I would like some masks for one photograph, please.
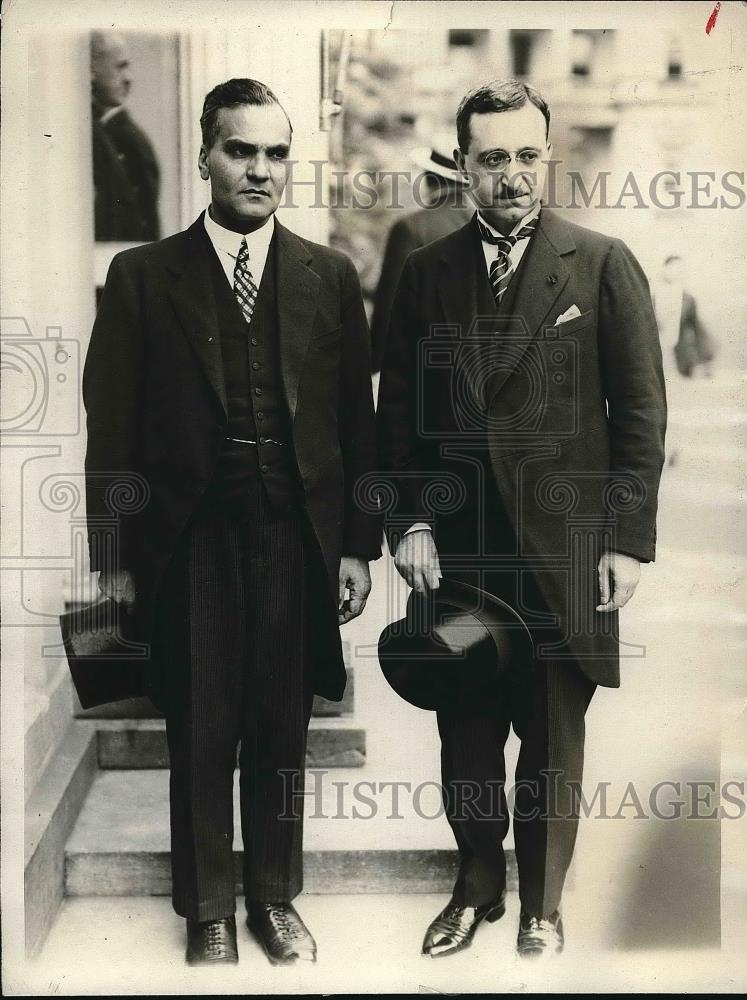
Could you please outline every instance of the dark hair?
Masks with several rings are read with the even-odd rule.
[[[217,135],[217,121],[218,111],[222,108],[230,108],[244,105],[255,106],[264,106],[277,105],[285,113],[292,136],[293,129],[287,112],[273,92],[264,83],[248,78],[234,78],[216,86],[205,97],[200,121],[203,143],[209,150]]]
[[[546,138],[549,134],[550,114],[549,107],[542,96],[535,88],[516,79],[492,81],[472,90],[462,99],[456,115],[457,137],[460,150],[464,153],[468,152],[470,141],[470,119],[473,114],[495,113],[515,110],[530,102],[543,114],[546,124]]]

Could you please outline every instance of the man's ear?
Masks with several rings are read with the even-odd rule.
[[[200,177],[204,180],[208,180],[210,175],[207,157],[207,150],[203,143],[200,149],[198,159],[198,166]]]

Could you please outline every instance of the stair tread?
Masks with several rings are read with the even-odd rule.
[[[159,731],[165,729],[165,720],[161,718],[99,718],[79,720],[99,730],[121,731],[126,730]],[[319,730],[344,731],[359,731],[363,728],[356,723],[354,717],[329,717],[320,716],[310,718],[309,731]]]
[[[358,803],[360,818],[349,818],[355,803],[353,787],[361,782],[361,773],[357,769],[337,768],[322,776],[319,794],[307,796],[304,829],[305,851],[355,851],[454,850],[454,842],[448,823],[441,813],[438,789],[434,785],[423,791],[419,810],[415,809],[413,798],[401,789],[396,818],[392,818],[392,793],[390,789],[373,794],[370,781],[360,793],[376,800],[375,816],[364,818],[373,810],[362,802]],[[169,851],[168,789],[169,774],[167,770],[136,770],[130,771],[102,771],[96,777],[67,844],[67,854],[133,854]],[[235,850],[241,849],[238,803],[238,782],[234,786]],[[338,782],[343,782],[343,810],[348,819],[338,817]]]

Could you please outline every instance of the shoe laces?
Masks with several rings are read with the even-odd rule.
[[[222,949],[224,942],[224,926],[222,922],[216,921],[209,922],[204,931],[206,935],[206,950],[209,952],[217,952]]]
[[[465,938],[472,923],[467,907],[450,902],[434,921],[433,930],[449,936],[456,941],[460,941]]]
[[[268,907],[268,916],[273,925],[284,937],[292,939],[299,939],[304,937],[304,932],[298,921],[294,920],[290,910],[284,907]]]
[[[522,929],[526,939],[539,944],[550,944],[557,938],[557,925],[553,920],[546,918],[538,918],[535,916],[530,916]]]

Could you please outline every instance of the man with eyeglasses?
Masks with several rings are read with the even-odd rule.
[[[521,908],[517,942],[519,955],[536,959],[562,950],[561,893],[575,844],[583,761],[586,711],[597,686],[619,687],[618,612],[634,594],[642,564],[655,559],[657,493],[663,460],[666,407],[658,333],[646,277],[625,243],[572,224],[541,204],[550,153],[548,104],[534,88],[516,80],[497,80],[467,93],[458,110],[456,161],[466,180],[477,212],[463,229],[409,255],[395,298],[382,371],[378,411],[380,468],[395,486],[387,533],[398,571],[416,591],[437,589],[441,576],[476,586],[515,607],[530,629],[535,655],[491,702],[479,708],[454,705],[438,713],[445,809],[459,849],[460,866],[451,899],[427,929],[422,952],[436,958],[468,948],[479,925],[504,915],[507,874],[503,843],[509,828],[504,747],[512,725],[521,742],[512,813]],[[450,493],[451,509],[432,499]]]

